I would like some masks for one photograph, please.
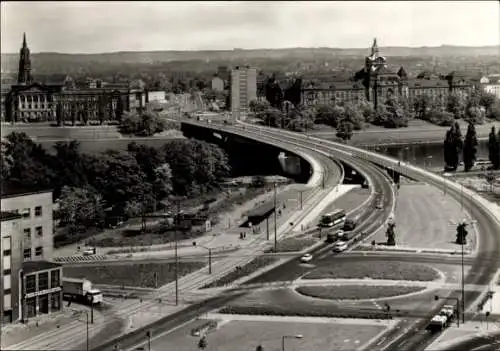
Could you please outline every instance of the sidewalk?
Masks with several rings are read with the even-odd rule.
[[[240,244],[239,233],[234,233],[241,220],[243,213],[265,201],[269,201],[274,195],[274,191],[269,191],[248,201],[241,205],[236,205],[231,211],[220,213],[219,216],[223,220],[213,226],[211,231],[203,236],[194,239],[178,240],[178,249],[190,248],[190,251],[193,247],[193,242],[197,242],[197,246],[205,246],[215,248],[221,245],[226,246],[231,246]],[[147,256],[149,251],[174,250],[174,242],[164,244],[118,247],[97,247],[97,255],[107,255],[110,251],[125,250],[146,250],[133,255],[139,254]],[[81,256],[82,252],[77,250],[78,246],[84,248],[84,242],[73,244],[54,250],[54,257],[63,258],[74,256]],[[278,194],[278,202],[284,198],[290,197],[289,193],[294,192],[292,188],[296,186],[295,184],[289,184],[277,188]],[[108,231],[112,236],[114,232],[119,236],[119,232],[125,229],[140,229],[141,224],[130,224],[120,228]],[[160,222],[160,220],[148,221],[148,226],[154,225]],[[202,247],[198,247],[195,252],[206,251]],[[240,232],[248,232],[249,228],[241,228]],[[128,255],[131,253],[125,253],[120,255]],[[228,230],[228,223],[231,227]],[[192,207],[190,210],[196,209]]]
[[[428,350],[445,351],[453,345],[477,336],[486,335],[484,334],[500,335],[500,326],[491,322],[486,323],[485,321],[475,322],[470,321],[460,325],[458,328],[454,323],[448,328],[429,346],[425,349]]]

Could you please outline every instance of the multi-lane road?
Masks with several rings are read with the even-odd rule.
[[[350,160],[354,157],[373,162],[398,170],[416,179],[437,187],[442,187],[441,180],[424,172],[423,170],[403,165],[399,166],[396,162],[388,157],[357,151],[351,147],[341,144],[307,138],[297,133],[275,130],[243,124],[243,126],[223,128],[233,133],[243,135],[249,135],[256,139],[265,135],[276,140],[286,140],[291,137],[302,145],[308,145],[319,150],[328,150],[337,158],[341,160]],[[471,216],[477,220],[477,226],[481,236],[479,243],[478,255],[471,267],[465,280],[465,284],[486,285],[490,282],[500,265],[496,261],[500,254],[500,226],[498,217],[494,217],[490,211],[486,210],[481,206],[477,206],[477,199],[471,200],[469,197],[465,204]],[[377,349],[404,350],[424,350],[436,337],[425,331],[425,327],[432,315],[438,311],[440,306],[428,314],[427,318],[416,324],[411,322],[399,329],[394,329],[390,334],[385,336],[387,341],[378,345]],[[480,293],[472,291],[466,291],[464,301],[466,309],[479,297]],[[461,191],[453,187],[448,187],[448,194],[458,199],[461,195]],[[455,291],[449,297],[461,298],[461,291]],[[188,121],[189,124],[203,125],[204,124]],[[400,330],[407,330],[402,334]],[[210,126],[216,130],[218,127]]]

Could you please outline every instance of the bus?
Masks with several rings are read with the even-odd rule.
[[[324,227],[331,227],[344,224],[346,218],[346,214],[344,209],[338,209],[330,213],[324,214],[321,218],[319,225],[319,226]]]

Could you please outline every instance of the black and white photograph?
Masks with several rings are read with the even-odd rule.
[[[367,1],[6,1],[0,2],[1,132],[0,350],[13,351],[500,351],[500,4],[499,0]]]

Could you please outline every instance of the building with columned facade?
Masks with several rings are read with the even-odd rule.
[[[372,102],[375,106],[386,101],[392,97],[407,99],[411,104],[418,96],[427,95],[432,99],[444,102],[448,95],[453,93],[464,99],[470,94],[474,87],[472,83],[467,81],[458,72],[452,72],[442,79],[436,76],[421,79],[409,78],[403,66],[396,73],[387,68],[387,58],[381,55],[375,38],[369,54],[365,59],[365,66],[354,75],[353,81],[333,81],[319,85],[303,84],[302,91],[301,103],[310,106],[342,102],[357,102],[363,100]]]
[[[27,45],[26,35],[23,35],[23,41],[20,53],[17,81],[11,85],[8,91],[2,90],[2,99],[3,107],[2,120],[13,123],[20,122],[55,122],[59,125],[72,124],[104,123],[110,121],[119,121],[124,111],[142,111],[147,101],[147,95],[144,89],[133,88],[127,83],[108,84],[98,80],[90,80],[84,88],[76,87],[73,81],[68,78],[56,84],[45,84],[34,79],[32,73],[30,51]]]

